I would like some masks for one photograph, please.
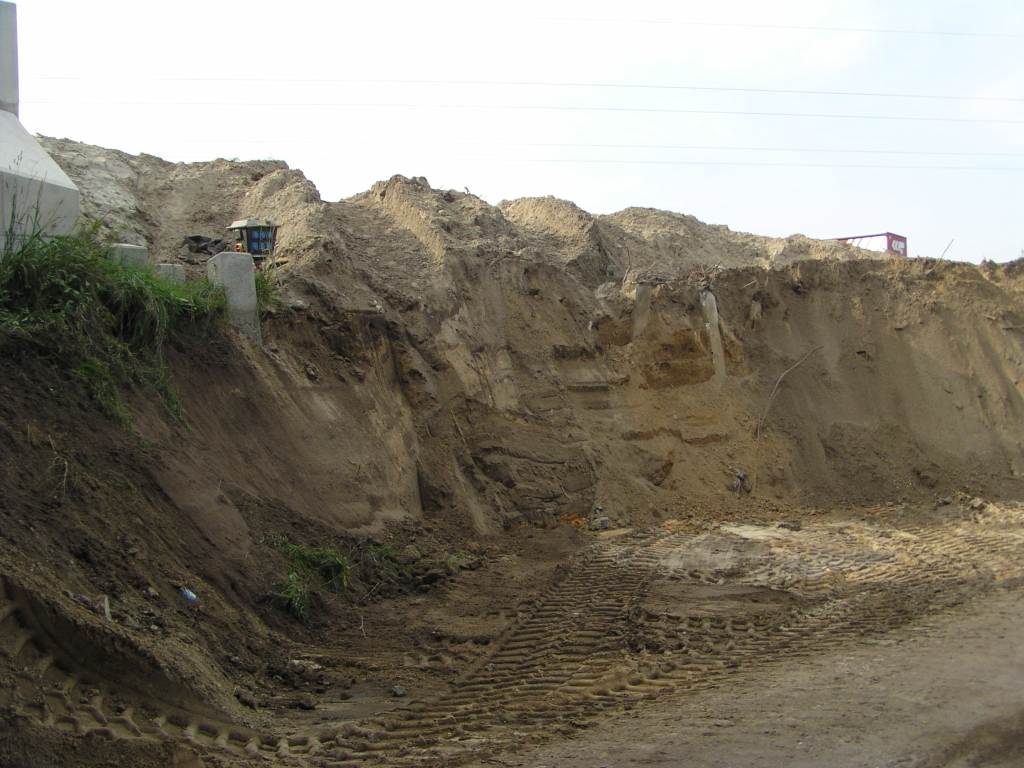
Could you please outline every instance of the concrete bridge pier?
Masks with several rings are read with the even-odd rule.
[[[32,235],[54,236],[71,234],[79,217],[79,192],[76,186],[21,124],[19,117],[19,94],[16,4],[0,0],[0,256]]]

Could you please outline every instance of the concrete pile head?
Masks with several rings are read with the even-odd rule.
[[[120,264],[142,270],[148,269],[148,249],[144,246],[122,243],[111,245],[111,259]]]
[[[0,256],[27,237],[37,234],[45,236],[68,235],[74,230],[79,214],[79,192],[76,186],[21,124],[19,118],[16,5],[0,1]]]
[[[153,266],[153,273],[160,278],[174,283],[183,284],[186,282],[186,277],[184,265],[178,264],[160,263]]]
[[[228,319],[239,331],[245,335],[257,346],[262,346],[262,340],[259,320],[253,258],[250,253],[223,252],[206,261],[209,281],[224,288],[227,300]]]

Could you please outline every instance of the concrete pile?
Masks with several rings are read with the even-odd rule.
[[[6,252],[8,236],[19,239],[38,233],[48,236],[71,234],[79,214],[79,192],[76,186],[46,152],[20,122],[16,8],[15,4],[0,1],[0,253]]]

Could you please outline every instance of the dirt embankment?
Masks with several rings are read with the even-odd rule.
[[[340,204],[324,204],[302,174],[273,163],[170,164],[76,144],[48,141],[47,146],[86,191],[87,210],[151,245],[154,260],[172,260],[184,234],[218,234],[221,223],[243,216],[270,216],[281,223],[285,306],[266,320],[267,348],[240,353],[237,367],[215,352],[180,367],[181,387],[211,450],[200,462],[211,486],[250,476],[260,497],[280,488],[302,513],[352,527],[417,510],[462,515],[481,534],[494,534],[516,520],[548,521],[602,507],[622,521],[650,522],[686,503],[728,505],[733,468],[749,473],[766,502],[800,500],[819,504],[942,497],[969,484],[994,494],[1013,486],[1024,467],[1015,428],[1021,407],[1017,269],[880,258],[845,245],[793,237],[783,241],[730,232],[678,214],[636,208],[597,218],[556,198],[516,200],[493,207],[468,194],[431,189],[423,179],[393,179]],[[726,376],[716,376],[702,287],[711,289],[716,300]],[[757,427],[778,376],[816,346],[821,348],[785,379],[757,441]],[[196,450],[165,468],[195,482]]]
[[[234,218],[271,218],[281,223],[282,303],[263,318],[264,347],[256,350],[226,333],[203,347],[179,346],[165,352],[189,423],[182,424],[141,394],[132,403],[138,434],[127,435],[95,413],[70,382],[47,382],[48,369],[33,360],[0,362],[0,535],[10,603],[22,615],[67,622],[91,640],[60,657],[109,681],[100,659],[127,658],[139,677],[128,686],[182,711],[266,728],[272,710],[344,691],[372,711],[396,684],[412,696],[468,672],[504,634],[520,606],[560,575],[566,558],[588,540],[569,523],[637,529],[673,520],[694,526],[729,517],[761,522],[792,517],[794,509],[930,503],[959,493],[1012,498],[1020,494],[1024,301],[1019,267],[882,258],[838,243],[757,237],[703,224],[692,217],[640,208],[597,217],[552,197],[488,204],[469,194],[430,188],[425,179],[394,178],[348,200],[325,204],[303,174],[274,162],[179,164],[48,139],[43,143],[83,190],[85,212],[123,240],[149,244],[152,261],[175,261],[184,235],[220,236]],[[301,626],[262,599],[284,575],[279,542],[367,541],[397,547],[417,580],[322,606],[323,619]],[[314,659],[323,672],[304,675],[295,658]],[[177,597],[181,586],[200,594],[198,608]],[[12,683],[5,701],[13,708],[21,695]]]

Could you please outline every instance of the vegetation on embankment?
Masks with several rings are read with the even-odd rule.
[[[95,228],[71,236],[48,239],[38,236],[28,238],[12,248],[15,238],[9,236],[0,259],[0,351],[12,355],[32,353],[77,379],[106,414],[129,429],[132,421],[121,400],[121,389],[141,384],[155,389],[170,409],[180,418],[180,407],[161,354],[165,341],[178,334],[204,335],[210,332],[226,301],[222,290],[203,280],[179,284],[111,260],[109,249],[100,241]]]

